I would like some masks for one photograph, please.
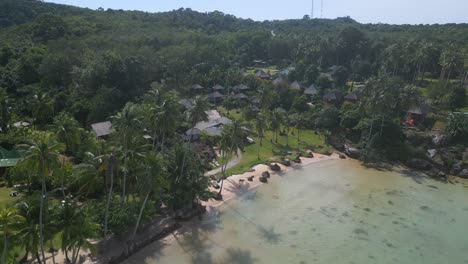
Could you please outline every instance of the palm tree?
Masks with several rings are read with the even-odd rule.
[[[188,120],[192,127],[194,127],[198,122],[205,121],[209,118],[208,117],[207,111],[211,108],[211,104],[209,102],[207,97],[205,96],[196,96],[194,102],[194,104],[192,108],[188,110]]]
[[[41,178],[41,185],[40,210],[39,216],[40,238],[40,242],[42,258],[45,264],[44,237],[43,231],[44,229],[43,217],[44,209],[45,205],[47,209],[47,197],[46,178],[52,174],[52,169],[56,167],[58,162],[59,151],[63,149],[62,145],[54,141],[48,135],[30,143],[23,161],[27,162],[32,170],[38,173]]]
[[[281,127],[281,125],[283,121],[283,113],[279,110],[281,109],[276,108],[270,113],[269,120],[269,124],[270,128],[274,133],[275,143],[278,143],[278,133]]]
[[[25,250],[25,254],[19,263],[25,263],[27,259],[30,252],[36,259],[38,263],[42,263],[38,251],[39,246],[40,248],[40,227],[38,223],[39,216],[40,198],[40,193],[36,192],[26,198],[26,200],[19,204],[19,210],[22,216],[24,216],[26,221],[25,226],[20,233],[20,240],[21,244]]]
[[[261,159],[260,154],[260,149],[262,145],[262,141],[264,136],[265,118],[266,114],[265,112],[262,112],[258,114],[256,120],[256,127],[259,143],[258,141],[257,156],[257,157],[259,161]]]
[[[61,248],[65,255],[67,263],[76,263],[78,258],[79,252],[82,247],[89,248],[94,248],[87,239],[95,237],[96,225],[89,222],[84,213],[77,205],[74,201],[70,201],[67,199],[62,202],[62,204],[58,206],[57,225],[60,231],[61,241]],[[71,260],[69,254],[70,250],[71,252]]]
[[[153,148],[156,148],[156,143],[158,140],[158,144],[161,150],[166,142],[167,137],[173,135],[175,131],[177,122],[179,118],[178,104],[173,96],[165,96],[167,97],[161,104],[154,106],[151,105],[149,111],[150,115],[149,116],[148,126],[153,132]]]
[[[131,142],[130,142],[135,133],[140,126],[140,116],[136,105],[132,103],[127,103],[121,112],[120,112],[115,116],[112,117],[113,121],[113,126],[116,128],[118,137],[119,137],[119,142],[122,148],[121,152],[123,161],[122,168],[123,172],[122,195],[123,202],[126,202],[127,188],[127,177],[129,169],[129,163]]]
[[[224,180],[227,178],[225,173],[227,168],[228,161],[228,157],[232,154],[237,154],[237,152],[243,145],[244,134],[239,123],[237,121],[233,121],[233,123],[225,126],[223,129],[219,145],[220,145],[220,149],[222,158],[221,173],[222,171],[221,183],[221,187],[219,191],[219,195],[221,194],[223,187]]]
[[[32,115],[36,124],[43,124],[52,113],[53,111],[53,102],[49,95],[46,93],[35,93],[29,100],[30,102]]]
[[[159,154],[155,154],[154,152],[148,152],[143,159],[140,169],[140,172],[137,177],[139,188],[144,197],[137,220],[132,236],[132,242],[134,239],[140,224],[143,213],[147,203],[149,197],[152,192],[158,194],[165,185],[164,180],[166,171],[163,157]]]
[[[8,252],[8,243],[11,237],[17,234],[21,230],[21,225],[25,222],[25,218],[23,216],[19,215],[15,207],[9,207],[11,208],[4,209],[0,211],[0,231],[2,232],[4,240],[3,253],[1,259],[1,264],[5,263],[6,256]]]
[[[110,173],[110,179],[109,190],[107,196],[107,200],[105,210],[104,229],[104,239],[106,239],[108,228],[109,211],[113,193],[114,177],[114,172],[115,158],[113,153],[111,153],[109,159],[109,165],[108,170]]]
[[[460,53],[459,52],[457,47],[452,43],[453,44],[448,45],[443,51],[440,58],[440,62],[439,62],[442,67],[442,69],[440,79],[442,81],[444,80],[446,75],[446,86],[447,86],[450,80],[451,76],[453,70],[459,69],[460,65],[463,65],[463,60]]]
[[[64,112],[58,114],[54,119],[53,128],[59,141],[65,144],[65,151],[69,153],[74,151],[76,146],[80,143],[80,136],[79,123],[71,116]]]
[[[91,192],[96,191],[102,187],[106,185],[106,181],[105,177],[102,177],[108,165],[108,155],[104,155],[98,156],[90,152],[86,152],[86,157],[83,162],[79,164],[74,166],[72,174],[74,181],[70,184],[77,186],[78,190],[78,193],[82,194],[86,198]],[[105,194],[107,191],[105,188]],[[101,180],[104,179],[104,181]]]

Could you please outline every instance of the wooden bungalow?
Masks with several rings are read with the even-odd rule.
[[[195,84],[191,86],[191,89],[195,91],[200,91],[204,89],[204,87],[198,84]]]
[[[335,105],[333,106],[339,107],[339,106],[342,102],[342,98],[343,98],[340,92],[332,92],[323,96],[323,105],[326,106]]]
[[[349,94],[347,94],[344,98],[344,100],[352,103],[356,103],[359,102],[360,98],[360,96],[359,92],[353,92]]]
[[[256,77],[263,79],[270,79],[271,77],[271,75],[267,72],[263,70],[258,70],[260,71],[257,71],[255,75],[256,75]]]
[[[218,84],[217,84],[215,85],[214,85],[212,89],[215,91],[218,91],[225,90],[225,87],[222,86]]]
[[[424,121],[424,120],[430,112],[430,108],[427,104],[424,98],[419,98],[417,104],[409,109],[406,114],[404,123],[408,126],[414,127],[419,125],[420,123]]]
[[[318,89],[316,88],[314,84],[311,84],[309,87],[304,90],[304,95],[308,96],[313,97],[317,96],[319,93]]]
[[[207,95],[208,100],[215,103],[222,102],[223,98],[224,100],[224,95],[216,91],[216,92],[211,93]]]
[[[250,87],[247,86],[243,84],[241,84],[234,86],[233,89],[235,92],[241,92],[245,91],[250,90]]]
[[[96,123],[91,125],[92,131],[95,136],[99,138],[100,137],[104,137],[110,135],[112,132],[112,125],[110,121],[106,121],[104,122]]]
[[[295,81],[290,85],[290,89],[298,91],[302,91],[306,88],[304,86],[297,81]]]

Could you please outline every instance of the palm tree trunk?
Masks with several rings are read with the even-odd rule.
[[[64,189],[64,173],[65,175],[64,168],[64,157],[62,157],[62,161],[61,166],[62,170],[61,181],[61,188],[64,201],[66,197]]]
[[[126,203],[126,184],[128,167],[128,153],[125,153],[124,162],[124,169],[125,167],[123,174],[125,175],[123,175],[122,198],[124,203]]]
[[[380,132],[380,136],[382,136],[384,123],[384,115],[382,115],[381,126]]]
[[[45,169],[41,168],[42,174],[42,187],[40,201],[40,209],[39,222],[40,234],[39,232],[40,240],[40,245],[41,253],[44,264],[46,264],[45,252],[44,247],[44,240],[43,229],[44,225],[43,221],[44,201],[46,198]],[[45,162],[43,158],[42,159],[42,165],[41,167],[44,167]]]
[[[142,205],[140,209],[139,215],[137,221],[132,235],[132,239],[131,240],[133,241],[136,235],[143,213],[146,206],[147,201],[150,194],[150,192],[147,192],[147,193],[144,200]]]
[[[110,166],[109,164],[111,175],[110,180],[110,184],[108,196],[106,206],[105,212],[104,227],[104,239],[106,238],[108,230],[108,222],[110,205],[112,197],[113,184],[114,176],[114,158],[113,154],[111,154],[110,159]]]
[[[260,160],[260,145],[261,147],[260,138],[259,136],[259,141],[257,151],[257,159]]]
[[[1,260],[1,264],[5,264],[5,262],[7,251],[7,246],[8,240],[6,232],[4,235],[4,245],[3,252]]]
[[[72,263],[75,264],[77,262],[79,255],[79,251],[80,253],[81,246],[78,246],[78,248],[75,248],[74,251],[72,258]]]
[[[38,262],[38,263],[42,263],[41,258],[40,260],[39,252],[36,252],[35,256],[36,254],[36,258]]]

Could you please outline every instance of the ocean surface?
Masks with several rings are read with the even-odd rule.
[[[399,263],[417,264],[468,263],[468,183],[448,184],[435,181],[422,175],[401,169],[393,171],[380,171],[363,167],[358,162],[349,160],[329,160],[314,163],[272,179],[269,183],[253,192],[247,193],[236,199],[230,200],[204,217],[201,221],[195,220],[193,226],[170,242],[157,242],[147,247],[124,263],[192,264],[221,264],[234,263],[239,264],[264,263],[295,264],[322,263],[326,264]]]

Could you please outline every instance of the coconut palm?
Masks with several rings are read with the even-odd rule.
[[[71,116],[64,112],[59,114],[54,118],[53,129],[55,132],[58,140],[65,145],[65,152],[71,152],[75,151],[75,147],[80,144],[80,131],[79,127],[80,127],[79,123]]]
[[[10,121],[10,116],[9,107],[11,99],[10,99],[6,90],[6,89],[0,87],[0,117],[1,115],[0,122],[0,129],[5,132],[6,131],[8,126],[8,122]]]
[[[127,177],[129,170],[129,161],[131,152],[130,149],[132,145],[131,141],[135,139],[135,135],[138,130],[141,126],[139,110],[135,104],[131,103],[127,103],[121,112],[116,115],[112,117],[114,127],[117,131],[117,136],[119,139],[119,143],[121,146],[121,152],[120,150],[122,161],[123,178],[122,187],[122,196],[123,202],[126,202],[127,188]]]
[[[109,212],[110,206],[112,199],[113,192],[114,178],[114,174],[115,158],[113,153],[111,153],[109,157],[109,163],[108,170],[110,174],[110,178],[109,189],[107,196],[107,198],[105,210],[104,229],[104,238],[106,238],[108,230],[108,226]]]
[[[19,263],[26,263],[29,253],[31,253],[38,263],[42,263],[39,254],[38,249],[40,246],[40,227],[38,222],[39,218],[40,204],[40,196],[41,196],[39,192],[35,192],[18,205],[18,209],[21,215],[25,217],[26,222],[23,228],[19,234],[20,239],[20,243],[25,250],[25,254]]]
[[[44,239],[44,233],[43,235],[44,226],[43,219],[44,215],[44,207],[47,208],[47,203],[48,199],[47,195],[46,178],[51,175],[53,170],[57,165],[58,161],[59,151],[63,149],[62,145],[51,139],[50,136],[44,136],[30,143],[23,161],[30,165],[31,171],[35,171],[40,178],[41,176],[41,187],[40,208],[39,219],[41,252],[43,261],[45,262]]]
[[[97,229],[95,224],[89,222],[81,208],[79,208],[76,202],[65,199],[58,207],[56,211],[57,212],[57,226],[60,231],[61,243],[61,248],[65,255],[67,263],[76,263],[80,249],[85,248],[90,249],[94,248],[87,239],[95,237],[96,231]],[[69,254],[71,251],[71,259]]]
[[[258,114],[256,120],[256,128],[258,137],[257,156],[258,160],[260,160],[260,148],[261,148],[264,135],[265,122],[266,116],[267,116],[265,112],[262,112]]]
[[[237,155],[237,151],[243,147],[244,134],[239,123],[237,121],[233,121],[233,123],[225,126],[222,131],[221,138],[219,143],[219,147],[221,152],[222,163],[221,168],[222,175],[221,180],[221,187],[218,194],[221,194],[223,187],[224,180],[227,178],[225,173],[227,168],[228,161],[228,157],[233,154]]]
[[[275,142],[276,144],[278,141],[278,133],[281,127],[281,125],[283,122],[283,114],[281,110],[277,108],[270,113],[269,118],[269,125],[274,134]]]
[[[143,159],[137,175],[137,182],[139,186],[139,190],[144,197],[133,233],[132,238],[133,241],[136,234],[141,221],[142,216],[146,206],[149,196],[153,193],[157,195],[163,187],[167,187],[164,181],[166,171],[163,157],[159,154],[155,154],[154,152],[148,152]]]
[[[22,225],[25,221],[25,218],[23,216],[19,215],[15,207],[10,207],[0,211],[0,232],[2,233],[4,242],[2,255],[1,260],[1,264],[5,263],[8,247],[8,243],[11,237],[15,235],[19,232],[22,227]]]

